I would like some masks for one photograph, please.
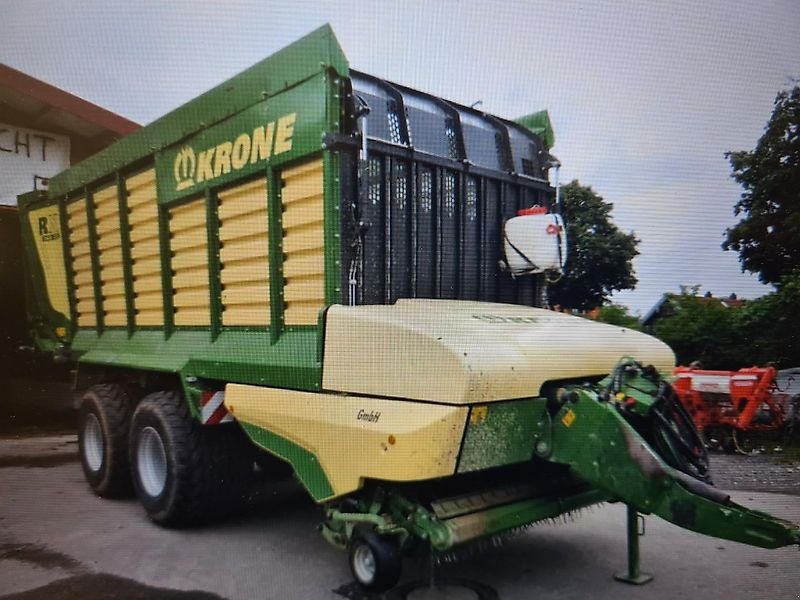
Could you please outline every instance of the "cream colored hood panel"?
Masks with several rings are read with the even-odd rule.
[[[549,380],[606,375],[622,356],[632,356],[644,364],[653,364],[662,374],[670,374],[675,364],[674,355],[669,347],[655,338],[632,330],[546,310],[514,305],[442,300],[399,300],[395,305],[333,306],[327,311],[322,385],[325,390],[461,404],[536,396],[542,384]]]

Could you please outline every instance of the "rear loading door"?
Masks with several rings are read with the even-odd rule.
[[[66,280],[61,222],[61,217],[57,203],[42,192],[33,192],[19,197],[19,215],[21,224],[24,278],[28,320],[34,343],[39,350],[52,351],[67,338],[69,323],[69,305]]]

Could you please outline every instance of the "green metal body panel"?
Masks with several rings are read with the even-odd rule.
[[[348,63],[330,27],[325,25],[188,103],[52,179],[50,186],[50,195],[59,196],[64,195],[109,175],[197,133],[218,123],[319,73],[323,64],[343,76],[348,76]]]
[[[242,111],[156,154],[155,159],[158,203],[166,204],[187,196],[195,196],[211,187],[223,186],[264,170],[267,161],[273,168],[317,152],[321,149],[322,134],[336,125],[327,120],[326,93],[326,73],[322,71],[299,84]],[[257,139],[263,135],[263,146],[259,149]],[[237,147],[241,165],[237,167]],[[226,160],[220,160],[220,156],[227,156]]]
[[[305,449],[284,438],[264,429],[250,425],[242,422],[242,427],[248,435],[258,446],[287,461],[291,464],[298,478],[313,498],[318,501],[330,498],[333,494],[333,490],[316,457]]]
[[[281,235],[281,168],[322,157],[324,174],[325,305],[341,301],[338,212],[340,203],[339,160],[322,146],[324,135],[339,132],[342,91],[349,66],[330,28],[325,26],[51,180],[49,195],[37,194],[30,205],[57,204],[62,218],[62,237],[66,231],[65,206],[73,198],[86,197],[97,327],[75,329],[75,291],[71,276],[67,277],[70,317],[55,315],[37,299],[46,298],[37,270],[37,252],[31,239],[26,242],[34,312],[45,316],[40,345],[51,351],[59,341],[51,336],[56,326],[64,327],[71,356],[82,365],[103,365],[129,369],[178,373],[183,381],[193,378],[310,390],[321,388],[320,325],[284,327],[284,313]],[[221,187],[238,183],[258,174],[267,175],[270,264],[270,326],[222,326],[218,223],[216,193]],[[174,325],[170,248],[169,209],[199,196],[205,198],[209,263],[210,325],[204,328]],[[164,327],[138,327],[134,307],[127,200],[126,179],[148,168],[155,168],[164,309]],[[118,190],[127,325],[110,328],[103,323],[103,303],[93,192],[115,182]],[[65,272],[72,273],[69,244],[64,245]],[[215,162],[222,150],[224,160]]]
[[[552,418],[545,409],[538,419],[536,438],[546,443],[536,446],[539,456],[553,462],[569,465],[576,475],[642,513],[652,513],[681,527],[712,536],[766,548],[773,548],[800,543],[800,527],[760,512],[750,510],[725,499],[725,494],[669,466],[636,431],[623,415],[623,409],[615,400],[603,400],[594,389],[575,388],[575,401],[567,403]],[[634,398],[642,405],[637,411],[646,411],[649,404],[647,390],[653,384],[636,376],[625,383],[624,396]]]
[[[167,338],[161,330],[140,330],[130,336],[122,329],[108,330],[98,336],[93,330],[80,330],[73,340],[73,349],[81,354],[80,362],[146,370],[180,373],[184,379],[188,377],[289,388],[313,390],[319,389],[321,380],[321,366],[318,355],[316,327],[289,332],[281,337],[275,344],[269,345],[269,333],[265,331],[223,330],[216,339],[212,340],[208,329],[179,329]]]
[[[540,136],[548,149],[552,148],[555,142],[555,135],[549,115],[548,111],[544,110],[515,119],[515,122],[525,127],[534,133]]]
[[[542,400],[532,399],[499,403],[472,408],[461,452],[457,472],[464,473],[530,460],[534,453],[534,439],[532,434],[539,412],[534,407],[542,405]]]

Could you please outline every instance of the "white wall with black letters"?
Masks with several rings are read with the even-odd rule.
[[[17,195],[34,190],[34,176],[49,178],[66,169],[70,163],[70,138],[66,136],[0,122],[0,204],[9,205],[17,205]]]

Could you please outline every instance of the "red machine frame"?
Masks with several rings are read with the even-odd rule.
[[[742,434],[753,431],[771,431],[780,429],[784,423],[783,407],[773,396],[777,371],[772,367],[756,367],[744,368],[737,371],[718,371],[697,369],[690,367],[678,367],[673,371],[676,378],[673,386],[683,405],[691,415],[699,431],[709,439],[708,430],[722,429],[724,438],[730,433],[733,448],[742,451]],[[731,446],[730,442],[723,442],[723,446]]]

